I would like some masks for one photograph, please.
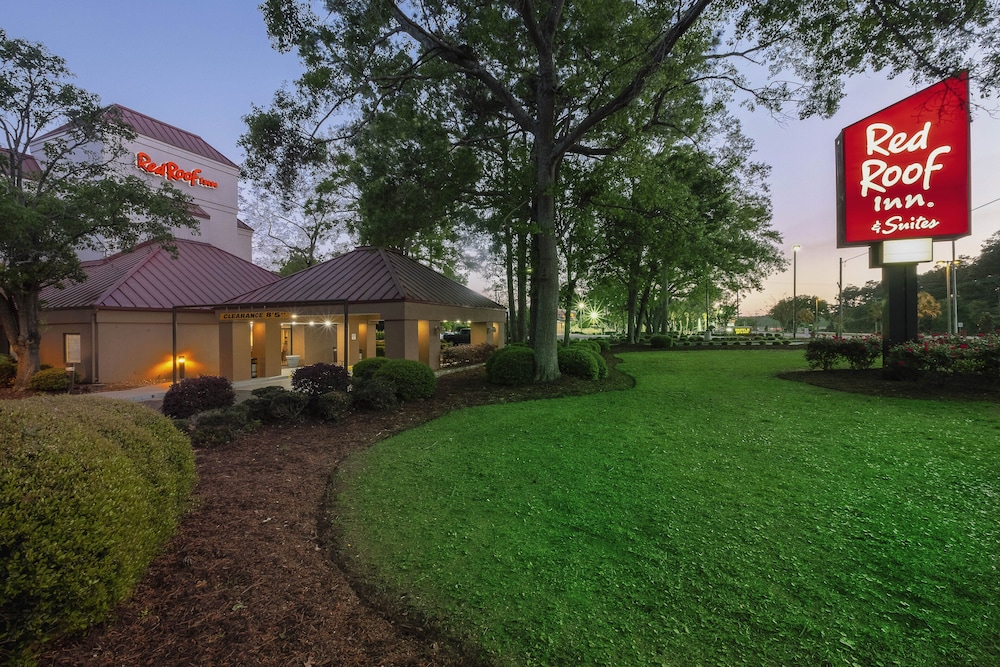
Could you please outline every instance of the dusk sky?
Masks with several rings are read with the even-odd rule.
[[[175,0],[171,2],[124,2],[107,0],[35,0],[6,4],[0,23],[8,36],[42,43],[53,53],[64,58],[80,86],[99,95],[104,103],[117,103],[196,134],[238,164],[244,157],[236,142],[245,129],[242,120],[253,104],[267,106],[281,83],[295,79],[300,71],[296,56],[279,54],[271,48],[256,1],[250,0]],[[844,284],[863,285],[867,280],[880,280],[880,271],[868,269],[865,248],[836,248],[834,142],[840,129],[868,116],[917,91],[904,76],[892,81],[873,75],[852,80],[840,112],[832,118],[778,121],[763,112],[741,113],[745,133],[757,142],[757,160],[770,164],[774,227],[782,233],[784,253],[791,260],[792,246],[799,243],[797,294],[814,294],[835,302],[840,258],[849,259],[844,268]],[[1000,116],[977,109],[972,126],[972,236],[956,242],[957,255],[978,255],[983,241],[1000,229],[1000,181]],[[763,292],[742,295],[741,314],[765,313],[775,301],[792,295],[791,263],[788,270],[769,279]],[[934,246],[935,259],[951,259],[952,243],[940,242]],[[972,101],[992,111],[1000,106],[996,100],[982,100],[973,84]],[[933,264],[920,264],[918,272],[927,271]]]

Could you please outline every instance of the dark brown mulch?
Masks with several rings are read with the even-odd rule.
[[[441,376],[435,398],[410,403],[397,412],[357,414],[340,424],[266,427],[228,447],[197,451],[199,480],[192,509],[186,514],[178,532],[138,586],[132,598],[117,609],[112,620],[84,634],[50,646],[41,657],[41,665],[120,666],[124,665],[219,666],[255,665],[276,666],[461,665],[467,662],[461,651],[413,619],[391,616],[365,600],[338,565],[320,527],[326,523],[321,514],[329,476],[346,456],[377,441],[459,407],[583,393],[630,386],[630,381],[614,371],[605,383],[587,383],[565,378],[553,384],[516,389],[488,386],[482,368]],[[789,379],[840,389],[883,395],[927,397],[914,386],[882,380],[880,371],[817,371],[786,374]],[[985,393],[966,394],[948,386],[946,396],[977,399]],[[990,400],[998,400],[995,386]]]
[[[327,481],[341,460],[358,449],[459,407],[574,394],[631,386],[631,381],[617,372],[603,384],[566,379],[540,387],[500,388],[487,384],[482,367],[441,376],[434,399],[409,403],[397,412],[353,414],[346,422],[334,425],[312,424],[263,428],[229,447],[197,451],[198,482],[194,505],[184,518],[178,532],[138,586],[132,598],[117,609],[113,620],[48,648],[41,657],[41,665],[133,666],[304,665],[314,667],[331,665],[462,665],[468,662],[461,652],[412,619],[393,617],[364,601],[338,566],[320,530]]]
[[[882,369],[853,370],[847,369],[834,369],[827,371],[797,371],[780,374],[779,377],[836,390],[869,395],[917,399],[1000,402],[1000,381],[982,376],[963,376],[931,375],[915,380],[888,379]]]

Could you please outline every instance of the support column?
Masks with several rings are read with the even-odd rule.
[[[910,341],[915,341],[918,337],[917,297],[917,266],[914,262],[907,264],[887,264],[882,267],[883,283],[885,294],[885,304],[883,308],[883,364],[889,374],[892,374],[886,363],[889,349],[893,346]]]
[[[234,381],[241,381],[250,379],[251,375],[250,361],[251,357],[250,340],[250,329],[247,322],[235,321],[224,321],[219,324],[219,361],[220,375]]]

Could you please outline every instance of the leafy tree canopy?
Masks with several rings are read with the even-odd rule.
[[[48,52],[43,45],[8,38],[0,32],[0,254],[0,324],[19,363],[15,386],[24,389],[38,368],[40,291],[45,287],[83,279],[77,248],[128,250],[140,241],[157,240],[168,246],[174,227],[194,227],[198,224],[189,213],[189,199],[165,182],[155,190],[139,176],[128,175],[121,170],[127,142],[135,132],[122,121],[114,108],[102,107],[97,97],[69,83],[71,75],[63,59]],[[41,132],[62,124],[62,131],[44,138]],[[43,149],[28,152],[33,145]]]

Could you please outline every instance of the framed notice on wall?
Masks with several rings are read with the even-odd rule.
[[[82,362],[81,355],[81,334],[64,334],[64,355],[66,364],[78,364]]]

